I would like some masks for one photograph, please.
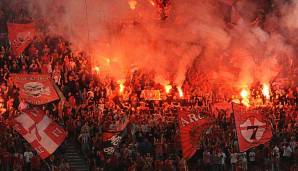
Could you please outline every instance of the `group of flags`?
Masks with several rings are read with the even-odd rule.
[[[254,147],[256,147],[262,144],[265,144],[271,140],[272,136],[272,130],[270,124],[260,111],[261,110],[254,110],[238,104],[232,103],[230,105],[231,111],[233,111],[235,121],[235,125],[237,133],[237,137],[239,146],[239,152],[244,152]],[[209,129],[211,129],[212,125],[215,124],[213,118],[199,113],[193,113],[185,110],[181,110],[178,117],[180,132],[182,151],[184,158],[189,159],[195,154],[199,146],[200,141]],[[225,108],[227,106],[220,104]]]
[[[39,106],[55,101],[60,99],[59,98],[49,77],[50,76],[39,74],[12,74],[12,79],[14,83],[19,89],[20,98],[26,102],[32,105],[33,107],[29,109],[22,110],[20,115],[14,119],[14,129],[26,139],[36,151],[42,159],[46,158],[54,152],[60,145],[64,140],[66,136],[66,132],[61,127],[45,114],[45,112]]]
[[[40,106],[54,101],[59,100],[59,96],[58,96],[54,86],[49,76],[45,74],[11,74],[11,77],[16,87],[19,88],[19,92],[20,98],[33,107],[29,109],[22,110],[20,115],[13,119],[14,128],[27,142],[31,144],[31,145],[39,155],[41,159],[45,159],[53,153],[61,144],[64,140],[66,136],[65,130],[56,123],[49,117],[45,113]],[[15,23],[7,23],[9,42],[10,40],[11,55],[18,56],[26,49],[33,40],[36,34],[36,28],[34,23],[19,24]]]

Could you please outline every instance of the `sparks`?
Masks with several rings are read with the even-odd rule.
[[[180,97],[183,97],[183,92],[181,87],[177,87],[179,94]]]
[[[270,88],[268,84],[264,83],[263,85],[262,92],[266,99],[270,99]]]
[[[129,0],[128,3],[131,10],[134,10],[135,9],[137,5],[137,1],[135,0]]]
[[[170,92],[172,88],[172,86],[168,84],[169,85],[165,85],[165,87],[164,85],[165,91],[167,94],[170,93]]]

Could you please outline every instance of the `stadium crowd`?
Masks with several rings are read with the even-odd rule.
[[[297,81],[292,83],[286,88],[277,87],[272,89],[270,103],[265,100],[258,85],[251,89],[253,99],[262,100],[261,104],[266,104],[259,109],[270,119],[274,135],[270,143],[250,150],[245,153],[239,153],[236,131],[232,113],[222,110],[214,112],[211,108],[215,101],[226,100],[218,97],[214,94],[203,95],[194,91],[184,92],[189,95],[189,99],[180,99],[175,86],[163,101],[148,101],[141,97],[142,90],[159,88],[163,86],[153,82],[153,78],[147,73],[140,70],[135,71],[126,79],[124,92],[120,94],[117,82],[111,78],[97,78],[92,69],[90,57],[83,52],[79,53],[72,52],[69,42],[60,37],[51,37],[38,35],[21,56],[11,56],[8,44],[2,41],[0,52],[0,123],[1,130],[0,137],[0,170],[6,171],[15,170],[53,170],[66,171],[71,170],[70,165],[65,159],[64,153],[68,143],[77,143],[81,148],[81,153],[88,163],[90,170],[127,170],[131,171],[148,170],[207,170],[211,169],[215,171],[232,170],[294,170],[298,160],[298,125],[297,118],[298,92]],[[13,83],[10,77],[11,73],[48,73],[66,98],[60,101],[56,101],[43,106],[44,111],[55,121],[64,127],[68,134],[67,140],[49,157],[43,162],[31,147],[12,127],[12,121],[21,111],[31,107],[26,102],[20,99],[18,89]],[[215,117],[216,124],[209,129],[199,142],[195,142],[198,147],[197,153],[188,161],[182,157],[177,119],[178,111],[181,107],[197,112],[203,112]],[[124,130],[123,138],[113,154],[107,156],[103,149],[103,134],[107,131],[116,128],[120,125],[123,118],[127,118],[129,122]],[[10,20],[19,21],[14,15]]]

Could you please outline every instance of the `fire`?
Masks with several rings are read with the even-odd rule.
[[[270,99],[270,88],[268,84],[264,83],[263,86],[262,91],[263,95],[267,98],[265,99]]]
[[[96,73],[97,74],[99,74],[100,69],[97,65],[96,67],[95,65],[94,70]]]
[[[241,99],[242,97],[241,103],[246,106],[249,107],[250,106],[249,99],[249,91],[246,89],[242,89],[240,93]]]
[[[180,97],[183,97],[183,91],[181,87],[177,87],[179,94]]]
[[[135,0],[129,0],[128,3],[131,10],[134,10],[135,9],[137,5],[137,1]]]
[[[151,5],[154,6],[155,6],[155,2],[152,0],[148,0]]]
[[[125,88],[124,83],[123,82],[125,81],[120,80],[118,81],[119,87],[119,93],[122,94]]]
[[[172,87],[172,86],[168,84],[169,85],[164,85],[165,90],[167,94],[171,91]]]

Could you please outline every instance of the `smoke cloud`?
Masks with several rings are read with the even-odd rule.
[[[136,0],[135,9],[131,9],[127,0],[110,0],[106,1],[98,0],[27,0],[30,4],[29,8],[35,19],[45,19],[49,34],[61,35],[71,42],[73,50],[83,50],[92,54],[94,63],[117,79],[124,79],[126,71],[133,66],[155,72],[157,81],[164,84],[170,80],[181,87],[185,79],[186,73],[189,69],[199,73],[212,73],[211,81],[233,84],[235,87],[248,86],[254,82],[258,81],[267,83],[273,79],[294,59],[295,53],[294,47],[298,41],[294,39],[298,29],[297,13],[298,9],[298,1],[293,1],[286,3],[282,0],[277,0],[272,5],[265,1],[252,1],[244,0],[236,2],[233,8],[235,13],[231,14],[231,7],[218,0],[172,0],[168,18],[161,22],[157,7],[152,5],[150,0]],[[266,8],[273,8],[270,12],[264,13],[262,24],[252,24],[256,18]],[[233,27],[225,22],[230,15],[236,17]]]

